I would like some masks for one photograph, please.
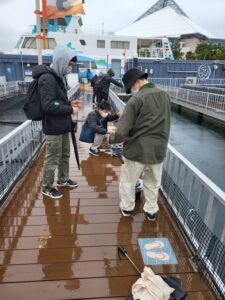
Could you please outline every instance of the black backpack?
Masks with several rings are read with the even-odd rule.
[[[99,76],[95,82],[95,88],[97,89],[101,89],[101,84],[102,80],[105,76],[106,75],[103,75]]]
[[[34,121],[38,121],[43,120],[44,116],[44,113],[41,106],[41,102],[40,95],[38,87],[38,82],[40,77],[38,77],[31,82],[29,87],[28,89],[26,103],[25,103],[23,108],[26,115],[27,119]]]

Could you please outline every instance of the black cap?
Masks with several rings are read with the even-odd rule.
[[[131,88],[134,83],[139,79],[142,77],[148,78],[148,73],[145,73],[136,68],[131,68],[133,69],[128,70],[124,75],[122,79],[127,94],[129,94],[131,92]]]
[[[75,64],[78,60],[77,61],[77,56],[74,56],[71,60],[71,62],[75,62]]]

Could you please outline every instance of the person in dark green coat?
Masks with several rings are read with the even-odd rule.
[[[123,152],[124,162],[121,172],[119,191],[120,201],[120,207],[121,211],[124,216],[130,216],[135,206],[135,185],[139,177],[143,175],[144,186],[145,204],[143,208],[149,220],[155,221],[157,211],[159,210],[157,202],[158,198],[158,193],[161,182],[163,163],[166,153],[170,129],[170,99],[166,92],[156,87],[147,81],[148,74],[142,72],[138,69],[134,68],[128,71],[123,77],[123,81],[127,94],[133,94],[126,105],[122,116],[119,121],[117,130],[114,135],[110,136],[110,143],[117,143],[124,142]]]

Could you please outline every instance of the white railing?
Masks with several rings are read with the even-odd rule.
[[[214,86],[216,85],[220,86],[221,85],[225,85],[225,79],[216,79],[218,78],[210,79],[203,79],[197,78],[197,80],[196,84],[199,85],[210,85]]]
[[[166,91],[169,95],[169,96],[178,100],[181,100],[185,102],[199,106],[207,110],[211,110],[222,113],[225,113],[225,95],[210,93],[199,91],[194,90],[175,87],[169,86],[162,86],[158,85],[158,86]]]
[[[2,201],[3,197],[7,194],[11,187],[24,170],[40,148],[44,140],[44,137],[42,133],[42,129],[41,122],[33,122],[28,120],[14,130],[6,136],[0,140],[0,202]]]
[[[44,135],[42,131],[42,126],[41,121],[37,122],[33,122],[28,120],[14,130],[6,136],[0,140],[0,203],[4,198],[10,190],[18,178],[27,167],[39,150],[41,146],[44,141]],[[71,99],[78,90],[80,84],[76,83],[68,92],[68,98]]]
[[[161,190],[174,214],[181,225],[182,229],[190,242],[194,250],[197,262],[202,268],[202,272],[209,275],[213,283],[220,295],[224,295],[225,291],[224,271],[225,257],[225,193],[207,177],[169,144],[167,154],[164,163]],[[125,105],[114,92],[110,89],[110,100],[113,107],[116,111],[123,111]]]
[[[28,84],[28,83],[21,81],[12,81],[14,82],[10,82],[0,83],[0,101],[5,98],[12,95],[19,93],[19,92],[24,93],[26,92],[26,88]]]
[[[81,34],[82,33],[92,35],[114,35],[116,34],[112,31],[106,31],[102,29],[94,29],[86,28],[82,28]]]
[[[185,84],[187,79],[185,78],[158,78],[150,77],[149,81],[157,85],[179,87],[184,84]],[[217,86],[221,86],[225,85],[225,79],[204,79],[196,78],[196,85],[202,85]]]
[[[167,86],[171,86],[178,87],[184,84],[186,80],[186,78],[151,78],[150,76],[149,81],[152,83],[156,85]]]

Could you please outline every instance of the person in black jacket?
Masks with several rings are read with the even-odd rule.
[[[92,102],[94,106],[95,103],[95,99],[97,96],[97,89],[98,81],[100,78],[100,72],[101,71],[97,70],[96,69],[95,74],[92,78],[91,81],[91,86],[93,89],[93,95]]]
[[[38,85],[42,109],[44,113],[44,117],[42,122],[43,130],[46,136],[46,153],[44,163],[42,189],[42,194],[56,199],[62,197],[62,195],[57,189],[53,187],[55,170],[58,168],[58,177],[57,186],[67,187],[75,187],[79,184],[69,178],[69,160],[70,152],[69,133],[71,130],[71,115],[77,113],[79,104],[79,101],[75,100],[69,102],[68,100],[66,86],[66,75],[72,71],[72,65],[76,59],[75,54],[69,49],[63,46],[57,46],[53,54],[53,62],[50,68],[44,65],[35,67],[33,71],[33,78],[39,78]]]
[[[124,86],[113,78],[115,75],[114,71],[111,69],[109,69],[106,75],[104,75],[98,84],[97,89],[97,101],[100,102],[104,100],[105,101],[107,101],[108,100],[109,92],[110,85],[111,83],[117,86],[122,88]]]
[[[112,132],[111,131],[107,129],[107,123],[110,122],[117,120],[121,115],[122,113],[118,112],[117,114],[111,115],[110,113],[111,109],[111,105],[107,102],[103,101],[98,105],[98,109],[93,111],[88,114],[86,122],[87,122],[88,126],[92,128],[95,134],[94,142],[93,143],[89,150],[89,153],[96,156],[99,156],[100,152],[99,148],[103,142],[104,138],[107,134],[112,134]]]

